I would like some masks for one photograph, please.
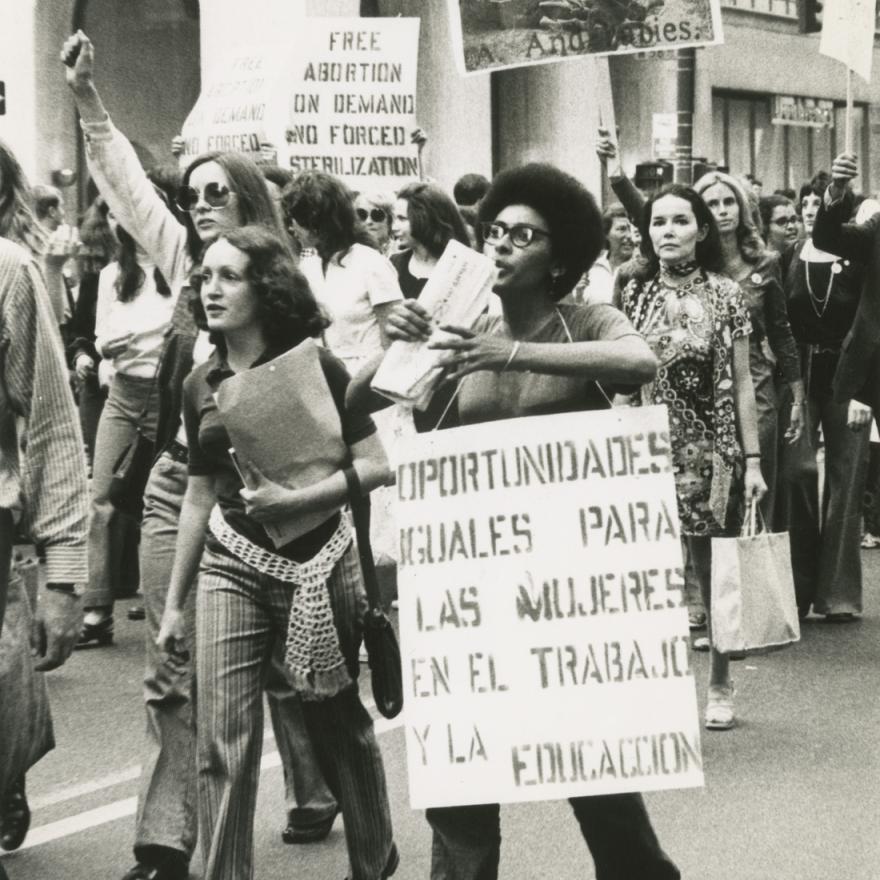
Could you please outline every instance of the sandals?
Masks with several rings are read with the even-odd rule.
[[[733,699],[735,691],[733,682],[729,681],[726,685],[710,685],[708,692],[708,698],[704,718],[706,730],[729,730],[735,726],[735,719],[733,707]]]
[[[867,549],[874,549],[880,547],[880,538],[867,531],[861,541],[860,548]]]
[[[689,611],[688,618],[689,626],[690,630],[697,630],[705,628],[707,623],[707,616],[705,611],[698,610],[694,611]]]

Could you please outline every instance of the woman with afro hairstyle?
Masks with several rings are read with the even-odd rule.
[[[607,304],[583,306],[561,302],[600,253],[603,243],[601,216],[592,196],[578,181],[551,165],[531,164],[499,173],[478,207],[483,253],[494,261],[498,273],[493,290],[501,301],[502,315],[481,317],[471,330],[449,328],[456,338],[434,345],[445,352],[446,377],[458,383],[458,394],[443,427],[532,416],[607,408],[615,386],[638,386],[653,379],[658,364],[647,345],[620,311]],[[594,860],[597,879],[673,880],[681,875],[661,849],[640,793],[570,798],[571,805]],[[437,880],[495,880],[498,875],[501,836],[499,804],[482,804],[428,809],[427,818],[433,829],[431,877]],[[404,340],[426,339],[432,329],[428,314],[413,300],[405,300],[389,316],[389,336]],[[352,402],[368,391],[368,381],[361,375]]]

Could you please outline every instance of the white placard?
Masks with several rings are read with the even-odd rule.
[[[305,18],[290,48],[291,65],[286,142],[283,148],[292,170],[315,169],[335,174],[356,190],[362,190],[372,178],[370,185],[394,189],[419,176],[418,152],[410,137],[415,127],[419,24],[418,18]]]
[[[666,409],[649,407],[499,421],[411,437],[396,449],[397,519],[400,535],[399,589],[406,728],[411,807],[545,800],[617,792],[693,787],[703,782],[696,694],[691,671],[679,532]]]

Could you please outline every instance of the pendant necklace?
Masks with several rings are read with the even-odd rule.
[[[822,318],[829,304],[835,275],[841,271],[840,263],[836,261],[830,266],[828,283],[824,297],[817,297],[814,293],[811,282],[810,275],[810,262],[805,260],[805,270],[806,284],[811,304],[814,311],[819,318]]]

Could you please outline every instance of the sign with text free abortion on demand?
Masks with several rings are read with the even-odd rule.
[[[410,140],[416,126],[415,114],[419,29],[418,18],[306,18],[290,52],[291,66],[285,151],[289,165],[293,170],[316,169],[334,174],[358,191],[369,186],[396,189],[419,176],[417,147]]]
[[[416,436],[401,442],[396,454],[397,523],[400,534],[399,584],[407,749],[411,807],[545,800],[606,793],[692,787],[703,783],[695,684],[690,667],[679,528],[665,408],[649,407],[505,420]]]

